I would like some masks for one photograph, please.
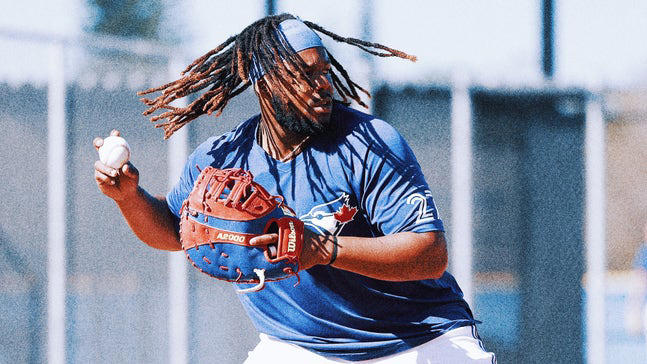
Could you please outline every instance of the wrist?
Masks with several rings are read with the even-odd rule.
[[[135,188],[129,191],[127,190],[117,195],[112,197],[115,202],[121,207],[121,206],[130,202],[137,198],[137,197],[142,195],[143,190],[138,184]]]
[[[337,237],[333,235],[331,235],[329,241],[330,239],[333,245],[331,249],[330,258],[327,264],[327,265],[332,266],[335,262],[337,258],[339,245],[338,242]]]
[[[329,265],[335,262],[338,251],[337,242],[337,238],[332,235],[319,235],[306,228],[304,231],[304,245],[302,251],[301,258],[305,270],[315,265]]]

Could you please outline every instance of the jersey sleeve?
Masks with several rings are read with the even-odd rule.
[[[171,190],[167,193],[166,198],[167,204],[170,210],[176,217],[180,218],[180,210],[183,203],[190,193],[193,188],[195,179],[199,173],[194,162],[195,151],[188,159],[181,174],[179,179]]]
[[[249,144],[253,143],[253,137],[260,115],[256,115],[237,126],[231,131],[218,136],[214,136],[207,139],[194,150],[188,158],[181,175],[179,179],[172,189],[166,195],[167,204],[171,212],[179,218],[181,206],[192,190],[196,179],[200,175],[200,171],[210,165],[219,168],[224,168],[236,155],[230,151],[241,149],[243,143]]]
[[[366,212],[372,226],[384,235],[407,231],[412,232],[444,231],[442,220],[439,218],[432,194],[414,154],[402,136],[391,126],[383,121],[377,119],[369,123],[367,133],[372,136],[366,153],[364,173],[362,183],[361,203]]]
[[[222,144],[224,138],[221,136],[217,138],[213,137],[208,139],[194,150],[187,160],[179,179],[171,190],[167,193],[166,198],[167,204],[170,210],[179,219],[181,206],[192,190],[196,179],[199,175],[201,170],[213,162],[213,158],[209,159],[209,151],[213,149],[218,149]]]

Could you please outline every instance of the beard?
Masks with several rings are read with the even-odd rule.
[[[287,104],[280,100],[279,96],[272,96],[270,102],[274,110],[277,121],[283,127],[291,132],[306,136],[315,136],[324,134],[325,130],[323,123],[313,121],[296,110],[294,110]]]

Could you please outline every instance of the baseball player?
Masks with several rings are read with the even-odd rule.
[[[495,354],[485,351],[476,331],[476,322],[454,278],[447,271],[447,252],[443,229],[431,192],[412,151],[398,132],[388,123],[346,106],[348,98],[363,104],[357,91],[367,93],[351,80],[345,70],[325,48],[317,32],[377,55],[415,60],[413,56],[381,45],[339,36],[315,24],[284,14],[260,19],[189,65],[179,80],[141,93],[162,92],[157,98],[142,100],[150,106],[147,115],[164,108],[169,110],[151,119],[164,128],[166,137],[203,113],[221,112],[229,100],[251,85],[258,97],[261,112],[226,134],[210,138],[193,151],[178,182],[165,197],[153,197],[138,184],[138,171],[130,162],[116,170],[96,161],[95,178],[101,191],[115,201],[136,235],[149,246],[165,250],[181,250],[177,225],[183,201],[187,199],[201,170],[211,166],[217,168],[241,168],[252,172],[256,181],[274,195],[280,195],[305,225],[298,286],[293,278],[270,283],[260,292],[241,295],[241,302],[260,334],[260,342],[244,363],[269,363],[289,358],[291,362],[316,363],[358,362],[375,363],[495,363]],[[171,101],[206,88],[210,88],[184,109],[170,106]],[[276,234],[265,234],[252,239],[252,244],[264,244],[278,240]],[[98,149],[103,142],[99,137],[93,142]],[[334,89],[343,100],[333,100]]]

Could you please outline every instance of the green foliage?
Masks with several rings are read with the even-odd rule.
[[[160,24],[163,18],[163,7],[162,0],[87,0],[88,4],[93,12],[93,22],[91,26],[91,31],[96,33],[133,38],[160,39]]]

